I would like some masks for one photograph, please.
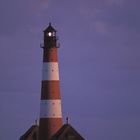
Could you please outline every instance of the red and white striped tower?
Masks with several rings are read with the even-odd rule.
[[[59,73],[58,62],[57,51],[58,47],[57,46],[56,31],[49,23],[49,25],[45,31],[44,32],[44,37],[43,56],[43,62],[42,81],[41,95],[40,112],[39,131],[39,140],[49,140],[54,133],[62,126],[62,121],[61,102],[60,92]]]

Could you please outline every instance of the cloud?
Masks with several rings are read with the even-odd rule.
[[[104,22],[96,21],[94,25],[96,32],[103,34],[107,33],[107,28]]]
[[[101,1],[95,0],[94,1],[90,0],[86,1],[82,0],[83,1],[79,1],[79,4],[80,12],[84,14],[85,13],[87,13],[90,17],[92,14],[92,16],[94,15],[95,16],[99,14],[100,13],[102,13],[102,11],[106,10],[111,7],[116,6],[123,6],[124,2],[124,0],[99,0]],[[87,16],[86,14],[85,16]]]
[[[0,26],[0,35],[7,35],[14,34],[18,30],[22,29],[26,29],[30,28],[30,27],[35,25],[35,24],[40,21],[36,19],[40,16],[42,12],[47,9],[48,4],[48,0],[26,0],[22,1],[16,0],[10,1],[6,0],[2,0],[1,2],[0,0],[0,15],[1,19]]]
[[[107,5],[110,6],[114,5],[118,6],[122,6],[124,4],[125,0],[107,0]]]
[[[48,7],[48,0],[41,0],[41,6],[44,10],[45,9]]]
[[[116,35],[120,33],[120,35],[122,34],[126,36],[132,36],[132,34],[136,36],[140,33],[140,29],[139,27],[140,23],[139,6],[138,6],[140,3],[136,0],[133,1],[133,2],[130,0],[127,1],[123,0],[103,0],[99,1],[95,0],[93,1],[89,0],[87,1],[82,1],[79,5],[79,12],[90,28],[90,30],[98,32],[100,34],[104,33],[109,34],[112,36],[112,34]]]

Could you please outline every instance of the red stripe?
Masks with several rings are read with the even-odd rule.
[[[39,140],[50,140],[48,139],[52,137],[51,136],[57,132],[57,130],[59,130],[62,125],[62,119],[60,118],[42,118],[40,119],[39,132]]]
[[[58,81],[42,81],[41,96],[41,100],[52,99],[60,99],[61,98],[60,95],[60,82]]]
[[[53,47],[55,48],[48,48],[44,49],[43,60],[43,62],[58,62],[57,49],[58,48]]]

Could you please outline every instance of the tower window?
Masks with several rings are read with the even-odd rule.
[[[50,32],[49,31],[48,36],[52,36],[52,33]]]
[[[50,37],[55,36],[55,32],[49,32],[46,34]]]

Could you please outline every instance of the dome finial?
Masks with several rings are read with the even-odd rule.
[[[49,22],[49,26],[43,31],[46,32],[56,32],[56,30],[52,27],[51,22]]]
[[[66,124],[69,124],[69,117],[66,117]]]
[[[51,26],[51,22],[49,22],[49,26]]]

